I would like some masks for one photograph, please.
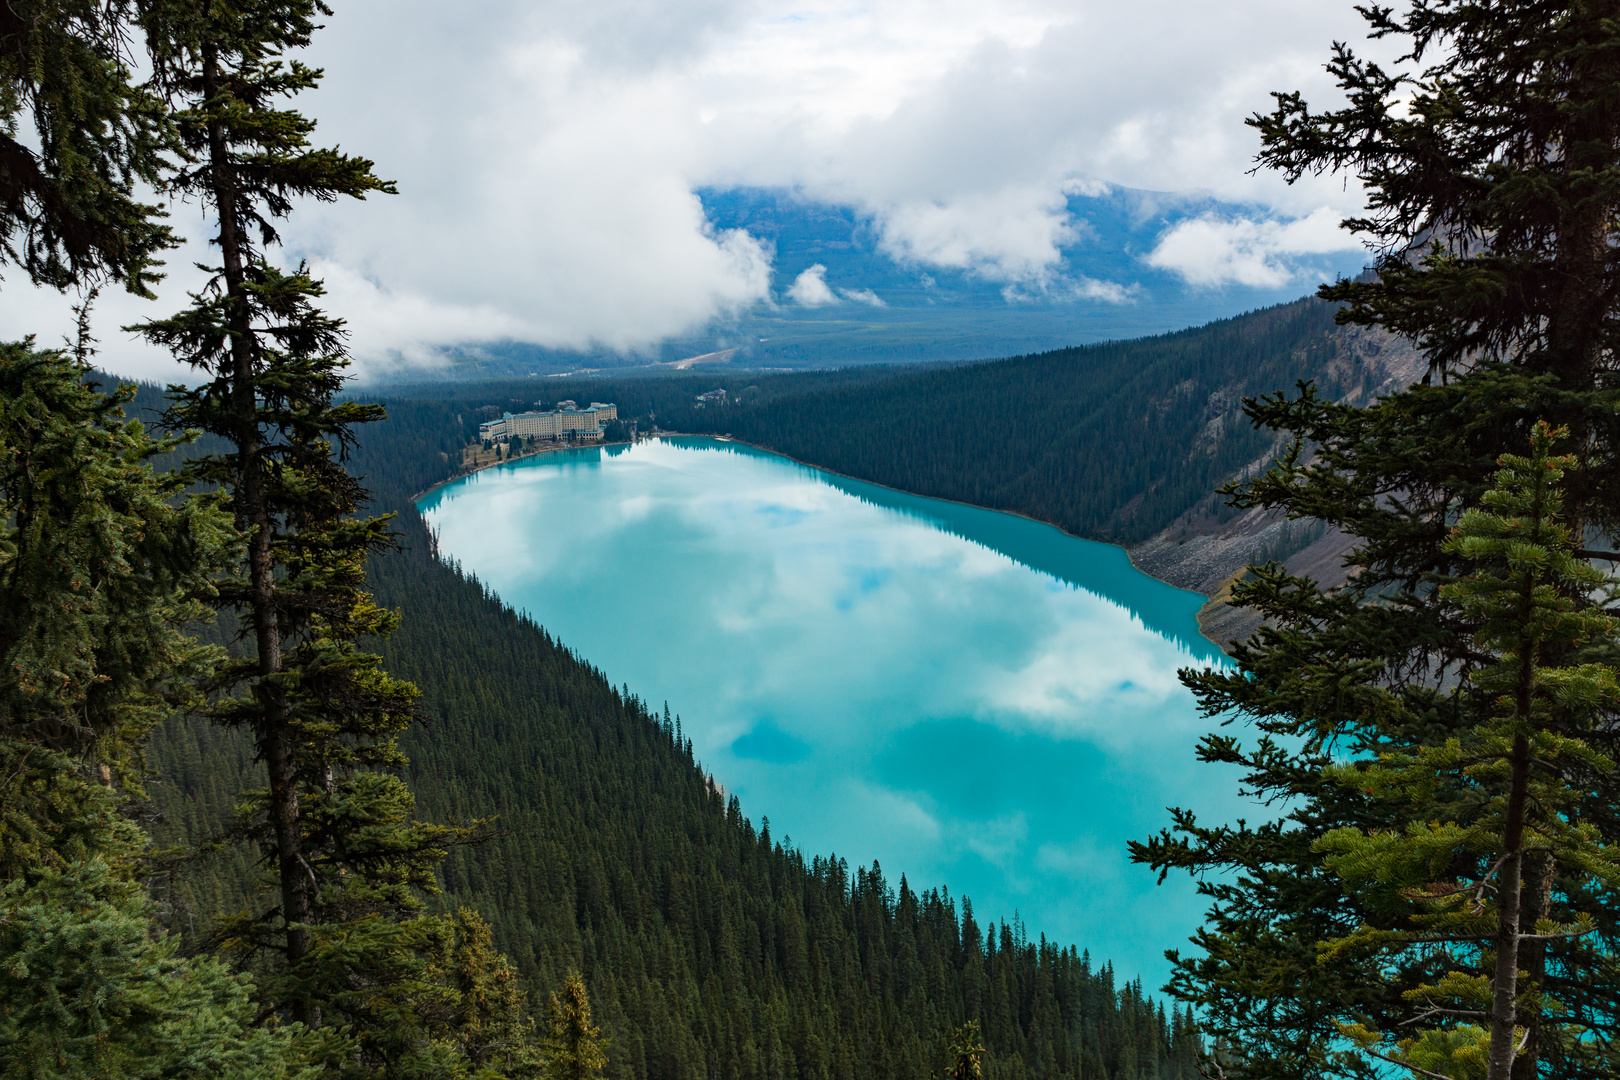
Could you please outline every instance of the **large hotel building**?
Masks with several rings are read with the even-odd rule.
[[[617,418],[616,404],[593,402],[586,408],[580,410],[573,401],[563,401],[553,410],[544,412],[504,413],[501,418],[479,424],[479,435],[482,442],[487,443],[518,437],[561,439],[568,438],[587,441],[602,439],[602,425]]]

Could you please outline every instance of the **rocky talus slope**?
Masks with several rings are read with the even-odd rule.
[[[1210,599],[1198,616],[1203,633],[1224,648],[1252,634],[1259,626],[1258,616],[1228,605],[1232,587],[1254,563],[1281,561],[1291,573],[1310,576],[1329,588],[1343,584],[1352,570],[1346,561],[1353,539],[1316,521],[1290,521],[1273,512],[1257,509],[1233,513],[1218,496],[1210,495],[1150,539],[1129,549],[1132,561],[1139,569],[1171,584],[1202,593]],[[1335,332],[1336,346],[1318,381],[1335,382],[1356,365],[1364,374],[1358,386],[1339,400],[1359,405],[1410,386],[1424,376],[1425,362],[1409,343],[1381,331],[1347,327]],[[1280,443],[1231,478],[1255,475],[1268,466]]]

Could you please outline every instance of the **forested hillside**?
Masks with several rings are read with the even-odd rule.
[[[390,408],[415,419],[380,436],[415,458],[475,435],[480,407],[517,410],[564,398],[615,401],[623,418],[638,418],[641,428],[731,435],[817,466],[918,494],[1022,513],[1090,538],[1133,544],[1156,533],[1269,448],[1271,436],[1255,431],[1241,413],[1242,398],[1291,387],[1301,378],[1312,378],[1330,398],[1368,389],[1374,373],[1334,325],[1334,305],[1306,299],[1176,333],[976,364],[789,374],[708,373],[634,379],[528,380],[449,386],[439,384],[390,391]],[[697,402],[697,393],[725,388],[726,402]],[[448,474],[416,471],[424,486]],[[409,467],[391,460],[376,467],[392,471]]]
[[[825,468],[917,493],[1027,514],[1084,536],[1130,543],[1150,536],[1267,448],[1271,437],[1253,431],[1241,415],[1242,398],[1291,386],[1300,377],[1315,376],[1334,394],[1360,377],[1353,365],[1334,371],[1333,307],[1314,298],[1155,338],[1070,349],[985,364],[922,372],[865,387],[845,387],[721,409],[705,408],[686,422],[695,430],[726,432]]]
[[[403,611],[403,627],[379,645],[387,670],[421,686],[423,720],[402,743],[412,763],[405,772],[426,820],[491,819],[488,841],[456,848],[442,865],[442,906],[473,905],[487,918],[533,999],[557,987],[570,967],[583,969],[598,1016],[611,1040],[608,1075],[629,1078],[841,1078],[939,1075],[946,1066],[946,1034],[965,1019],[983,1023],[989,1077],[1179,1078],[1197,1075],[1187,1017],[1151,1003],[1139,983],[1118,985],[1107,962],[1002,921],[978,922],[968,901],[823,854],[809,856],[779,844],[706,776],[674,720],[651,709],[432,553],[432,539],[405,497],[445,464],[406,408],[384,423],[350,464],[378,486],[380,503],[401,509],[402,551],[374,560],[367,574],[379,602]],[[151,749],[160,842],[195,845],[219,829],[251,773],[244,740],[193,720],[168,724]],[[195,943],[251,888],[252,868],[240,849],[226,847],[157,884],[171,927]],[[136,406],[157,406],[161,395],[146,386]]]

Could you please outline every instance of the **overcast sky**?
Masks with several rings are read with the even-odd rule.
[[[707,230],[694,186],[784,185],[870,212],[889,252],[922,265],[967,267],[997,280],[1035,279],[1051,271],[1069,234],[1063,195],[1105,184],[1172,192],[1199,190],[1268,211],[1188,223],[1151,255],[1195,284],[1213,286],[1276,269],[1273,255],[1344,247],[1335,222],[1361,202],[1354,186],[1332,177],[1288,187],[1273,175],[1247,176],[1258,142],[1242,118],[1269,105],[1268,90],[1301,88],[1314,103],[1333,99],[1323,65],[1332,39],[1362,39],[1349,0],[892,0],[882,3],[801,0],[333,0],[334,14],[312,50],[327,82],[299,106],[320,120],[319,137],[376,160],[378,173],[399,183],[399,196],[300,209],[285,232],[291,257],[308,257],[328,283],[331,309],[350,320],[355,354],[368,364],[392,356],[424,358],[445,346],[511,338],[556,347],[637,349],[767,297],[783,301],[791,282],[772,279],[772,252],[749,234]],[[98,312],[104,363],[128,375],[170,372],[115,327],[174,307],[196,276],[183,268],[208,253],[199,247],[171,260],[177,268],[161,305],[109,296]],[[67,327],[66,303],[27,291],[11,274],[0,294],[0,318],[53,344]],[[201,211],[176,207],[176,223],[201,235]]]

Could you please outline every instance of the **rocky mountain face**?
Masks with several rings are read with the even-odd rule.
[[[1260,623],[1257,615],[1228,606],[1232,587],[1254,563],[1281,561],[1291,573],[1310,576],[1329,588],[1343,584],[1354,568],[1347,563],[1354,539],[1317,521],[1290,521],[1275,512],[1258,509],[1236,512],[1226,508],[1220,497],[1211,494],[1150,539],[1128,549],[1136,567],[1173,585],[1205,594],[1210,599],[1198,616],[1203,633],[1224,648],[1254,632]],[[1316,378],[1320,385],[1354,384],[1339,400],[1357,406],[1408,387],[1422,378],[1427,365],[1410,343],[1379,330],[1345,326],[1334,333],[1334,346]],[[1223,402],[1212,402],[1213,417],[1195,454],[1226,435],[1233,415]],[[1280,438],[1268,451],[1228,479],[1252,476],[1267,468],[1282,446]],[[1347,378],[1352,369],[1362,373],[1359,381]]]

